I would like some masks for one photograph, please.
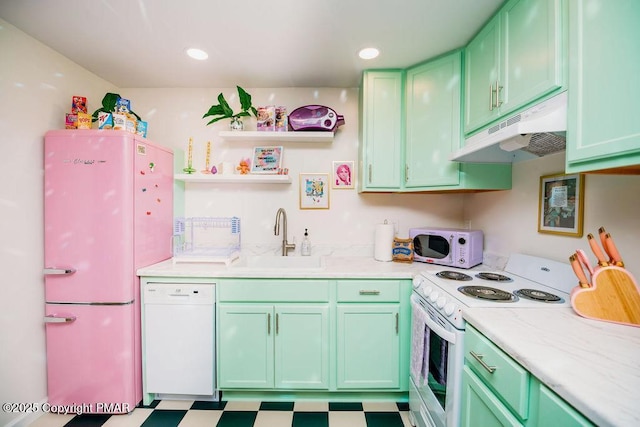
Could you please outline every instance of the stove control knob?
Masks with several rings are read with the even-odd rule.
[[[438,298],[436,302],[436,306],[440,309],[443,309],[445,306],[447,300],[446,299],[444,296],[442,296]]]
[[[426,297],[428,297],[431,293],[433,291],[433,287],[429,285],[426,285],[422,290],[423,295]]]
[[[451,302],[447,304],[446,304],[444,308],[444,313],[448,316],[449,316],[453,315],[457,308],[455,304]]]
[[[421,278],[417,277],[413,279],[413,288],[416,289],[420,287],[423,283],[425,281]]]
[[[430,294],[429,299],[432,303],[435,303],[439,296],[439,292],[435,291]]]

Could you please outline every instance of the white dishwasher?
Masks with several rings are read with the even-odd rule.
[[[152,393],[159,397],[188,398],[195,396],[202,400],[217,400],[218,396],[215,385],[215,283],[194,284],[188,283],[146,283],[143,288],[143,367],[144,375],[143,383],[144,393]]]

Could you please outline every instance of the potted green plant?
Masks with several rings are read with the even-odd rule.
[[[102,100],[102,107],[94,111],[92,115],[92,122],[98,121],[98,114],[101,112],[111,113],[115,112],[117,103],[121,96],[115,93],[106,93]],[[132,114],[140,121],[141,119],[133,110],[128,111]]]
[[[241,118],[242,117],[252,116],[257,117],[257,112],[256,108],[252,106],[252,102],[251,95],[247,93],[244,89],[237,85],[237,90],[241,107],[241,111],[235,114],[224,97],[223,92],[218,95],[218,105],[212,105],[209,109],[203,116],[203,118],[212,117],[212,119],[206,124],[208,125],[212,124],[220,120],[228,118],[232,120],[230,125],[232,130],[242,130],[243,126]]]

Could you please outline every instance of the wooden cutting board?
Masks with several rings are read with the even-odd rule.
[[[628,325],[640,327],[640,288],[631,274],[623,268],[615,266],[600,267],[592,276],[592,286],[588,288],[576,288],[571,296],[571,302],[575,311],[583,317]]]

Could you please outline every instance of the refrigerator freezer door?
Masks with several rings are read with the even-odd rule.
[[[47,347],[47,374],[48,402],[52,405],[81,405],[82,412],[101,413],[124,413],[132,411],[138,402],[134,374],[134,305],[87,305],[47,304],[45,318]]]

